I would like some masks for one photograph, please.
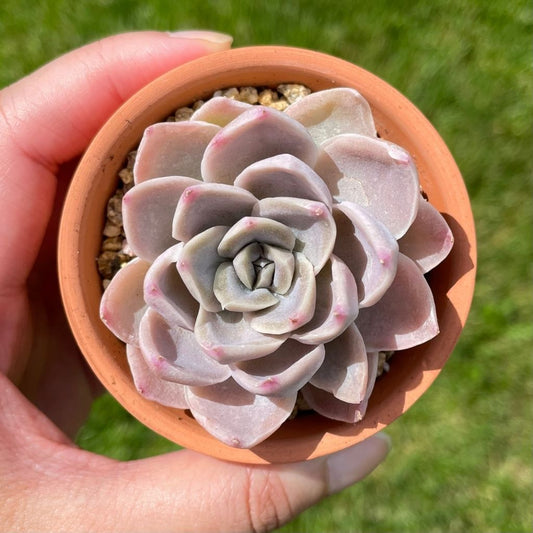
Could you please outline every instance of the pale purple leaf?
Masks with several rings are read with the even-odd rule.
[[[176,208],[172,226],[172,235],[176,240],[187,241],[204,230],[214,226],[230,226],[242,218],[250,214],[254,205],[257,203],[257,199],[249,192],[229,185],[214,183],[204,183],[188,187],[181,196]]]
[[[213,138],[207,147],[202,162],[202,176],[205,181],[232,184],[237,176],[248,166],[260,160],[284,153],[292,154],[310,167],[314,167],[318,156],[318,148],[304,127],[281,112],[273,109],[261,106],[254,106],[249,110],[244,112],[229,124]]]
[[[253,262],[259,259],[262,253],[262,247],[256,242],[247,245],[240,250],[235,256],[233,260],[233,266],[239,279],[244,286],[251,290],[254,286],[256,276]]]
[[[325,205],[319,202],[297,198],[279,197],[281,198],[266,198],[259,201],[253,209],[253,215],[275,220],[290,228],[296,239],[294,251],[303,253],[313,265],[315,274],[320,271],[330,256],[335,242],[336,232],[336,226],[330,211]]]
[[[191,117],[190,121],[201,121],[211,123],[223,127],[245,111],[251,108],[250,104],[222,96],[218,97],[214,97],[205,102],[199,109],[195,111]]]
[[[373,389],[377,374],[378,352],[367,353],[368,357],[368,376],[366,393],[362,401],[356,404],[345,402],[337,398],[331,393],[309,384],[302,389],[302,393],[309,406],[321,415],[331,419],[351,423],[355,423],[361,421],[365,414],[368,405],[368,401]]]
[[[187,387],[181,384],[162,380],[153,373],[148,366],[139,348],[128,344],[126,347],[126,352],[129,365],[135,386],[138,392],[147,399],[169,407],[180,409],[188,409],[188,404],[185,392]]]
[[[218,250],[218,254],[223,257],[233,259],[241,249],[254,242],[263,243],[281,247],[291,252],[295,244],[295,237],[292,230],[285,225],[275,220],[254,216],[252,217],[244,217],[232,226],[221,241]]]
[[[144,298],[146,303],[164,317],[169,324],[193,330],[195,321],[199,306],[197,301],[192,297],[184,283],[177,269],[177,263],[180,259],[183,243],[179,243],[170,248],[157,258],[147,271],[144,281]]]
[[[326,182],[336,202],[348,201],[358,204],[368,209],[372,215],[385,225],[395,238],[402,237],[415,219],[418,206],[419,184],[416,167],[410,155],[402,148],[384,140],[353,134],[343,134],[323,143],[322,148],[328,156],[321,157],[319,164],[315,168]]]
[[[192,413],[199,424],[211,434],[224,443],[230,446],[240,448],[251,448],[264,440],[280,427],[283,422],[290,416],[296,400],[296,393],[288,396],[270,397],[255,395],[243,389],[234,380],[230,379],[225,382],[207,387],[187,387],[187,400]]]
[[[376,129],[369,104],[358,91],[348,88],[335,88],[327,90],[319,91],[311,94],[290,105],[285,111],[288,115],[305,126],[317,144],[320,144],[328,139],[341,134],[354,133],[372,137],[376,137]]]
[[[115,336],[124,342],[130,344],[138,344],[138,330],[140,321],[147,307],[143,295],[143,285],[145,274],[151,264],[136,257],[119,270],[104,292],[100,305],[100,315],[102,320]]]
[[[183,246],[177,266],[178,271],[185,285],[191,294],[200,304],[205,309],[212,312],[219,312],[222,308],[212,291],[217,268],[225,260],[218,255],[217,249],[221,240],[229,228],[225,226],[214,226],[195,236]]]
[[[324,360],[324,345],[313,346],[305,345],[292,340],[287,340],[278,350],[264,357],[231,365],[232,376],[243,388],[255,394],[270,396],[286,395],[295,393],[317,372]]]
[[[254,330],[266,334],[284,334],[294,331],[311,320],[314,314],[316,299],[316,285],[312,264],[303,254],[295,252],[295,271],[292,285],[285,295],[278,295],[279,303],[267,309],[255,312],[245,313],[245,316]]]
[[[176,326],[171,326],[156,312],[150,309],[145,314],[140,324],[139,339],[139,345],[146,362],[152,373],[161,379],[187,385],[201,386],[219,383],[226,380],[231,374],[229,367],[218,362],[204,353],[196,340],[193,332]]]
[[[261,245],[263,256],[264,258],[273,262],[275,269],[272,284],[272,290],[279,294],[284,294],[290,289],[294,275],[294,267],[295,263],[294,254],[284,249],[266,244]]]
[[[313,169],[297,158],[289,154],[281,154],[252,164],[242,171],[236,179],[234,185],[250,191],[257,199],[272,197],[293,197],[319,201],[331,208],[332,202],[331,193],[322,179]]]
[[[396,276],[390,287],[381,299],[373,306],[360,310],[356,323],[361,333],[368,351],[390,351],[406,349],[423,343],[436,336],[439,332],[434,301],[431,289],[417,265],[405,255],[399,254],[398,266]]]
[[[251,328],[249,322],[245,320],[243,314],[226,311],[211,313],[200,308],[195,328],[195,336],[205,353],[221,363],[232,363],[262,357],[277,350],[289,335],[271,335],[261,333]]]
[[[337,229],[337,239],[335,243],[334,251],[348,266],[354,275],[358,287],[359,303],[360,308],[371,306],[381,298],[392,282],[396,273],[398,258],[398,243],[383,224],[377,220],[364,208],[351,202],[342,202],[334,206],[333,214]]]
[[[172,235],[172,222],[179,199],[185,189],[198,181],[188,177],[172,176],[147,181],[139,184],[128,191],[123,199],[123,223],[125,232],[128,238],[128,243],[135,255],[149,261],[153,261],[157,256],[176,242]]]
[[[445,259],[453,247],[454,239],[453,235],[447,223],[442,215],[427,201],[420,196],[417,217],[407,232],[399,241],[400,251],[415,261],[423,273],[430,271]]]
[[[232,262],[227,262],[220,264],[215,275],[213,290],[216,297],[224,309],[229,311],[244,312],[255,311],[267,308],[277,303],[278,299],[266,288],[249,289],[241,282],[236,273]]]
[[[206,122],[190,121],[168,122],[153,124],[146,129],[139,146],[133,171],[135,183],[137,184],[153,178],[168,176],[188,176],[201,181],[201,161],[206,148],[215,135],[220,131],[220,127]]]
[[[352,404],[361,402],[364,398],[367,387],[368,373],[368,361],[365,346],[361,335],[353,322],[341,335],[325,345],[325,356],[324,363],[309,382],[314,386],[331,393],[339,400]]]
[[[357,286],[354,278],[348,267],[337,256],[331,255],[330,260],[316,277],[316,304],[315,313],[312,320],[294,332],[291,337],[303,343],[310,344],[316,344],[329,342],[342,333],[357,317],[359,306],[358,307]]]

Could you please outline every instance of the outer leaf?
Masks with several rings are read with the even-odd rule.
[[[128,242],[135,255],[148,261],[152,261],[165,250],[175,244],[176,240],[172,236],[172,222],[178,201],[184,190],[191,185],[199,181],[186,177],[171,176],[148,181],[139,184],[132,188],[123,198],[123,223]]]
[[[210,433],[223,442],[230,446],[241,448],[251,448],[271,435],[289,417],[295,404],[296,394],[273,398],[252,394],[242,388],[231,379],[223,383],[206,387],[191,387],[187,389],[187,400],[192,413],[197,421]]]
[[[100,315],[102,320],[115,336],[124,342],[130,344],[138,344],[138,330],[140,321],[147,308],[143,296],[143,281],[150,264],[137,258],[125,265],[115,276],[103,294],[100,305]]]
[[[303,124],[307,129],[317,144],[321,143],[339,134],[352,133],[373,137],[377,135],[370,107],[367,101],[356,90],[348,88],[334,88],[313,93],[290,105],[285,112],[291,117]]]
[[[322,148],[330,159],[323,157],[315,169],[324,179],[332,192],[333,198],[339,202],[348,201],[364,206],[371,214],[385,225],[395,238],[402,237],[415,219],[418,206],[419,188],[418,175],[415,164],[409,154],[399,146],[382,140],[354,134],[343,134],[323,143]]]
[[[367,387],[368,373],[368,362],[364,342],[356,326],[351,324],[344,333],[325,345],[325,361],[309,382],[314,386],[331,393],[339,400],[352,404],[361,402],[364,398]]]
[[[182,121],[184,122],[167,122],[151,125],[145,131],[138,150],[133,171],[135,183],[138,184],[149,179],[167,176],[188,176],[198,180],[202,180],[200,168],[202,157],[208,144],[220,129],[218,126],[204,122]]]
[[[214,97],[205,102],[200,108],[193,113],[190,120],[208,122],[223,127],[245,111],[249,110],[252,106],[250,104],[226,97],[221,96],[219,97]]]
[[[129,365],[133,377],[134,383],[139,393],[147,399],[173,408],[184,409],[188,409],[188,403],[186,399],[186,386],[176,383],[162,380],[152,373],[143,357],[141,350],[137,347],[129,344],[126,347],[126,352]]]
[[[201,168],[204,181],[232,184],[237,176],[249,165],[263,159],[284,153],[292,154],[311,167],[315,165],[318,155],[318,149],[304,127],[281,112],[261,106],[254,106],[249,110],[244,112],[229,124],[212,139],[205,152]]]
[[[315,373],[323,363],[325,350],[323,345],[313,346],[304,345],[292,340],[288,340],[275,352],[262,358],[237,363],[231,366],[233,378],[245,389],[252,393],[270,396],[276,396],[296,393]]]
[[[428,272],[442,262],[449,253],[453,247],[454,239],[453,235],[443,216],[427,201],[420,196],[417,217],[407,232],[399,241],[400,251],[415,261],[423,273]]]
[[[373,389],[376,378],[377,372],[378,352],[368,353],[368,364],[369,372],[367,390],[364,398],[362,402],[357,404],[348,403],[338,399],[333,394],[309,384],[302,389],[302,394],[310,407],[320,414],[328,418],[349,423],[355,423],[361,420],[366,412],[369,397]]]
[[[406,256],[399,254],[397,274],[391,286],[382,298],[373,306],[360,310],[356,323],[363,337],[368,351],[390,351],[406,349],[423,343],[436,336],[439,332],[434,301],[430,288],[416,264]]]

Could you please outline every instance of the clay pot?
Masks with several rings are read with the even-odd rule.
[[[107,390],[131,413],[147,426],[165,437],[186,447],[223,459],[247,463],[286,462],[308,459],[333,452],[361,441],[385,427],[408,409],[426,390],[438,375],[453,350],[467,318],[473,293],[476,267],[476,249],[474,223],[466,189],[456,164],[440,136],[416,107],[388,84],[366,71],[345,61],[312,51],[279,47],[252,47],[231,50],[193,61],[162,76],[137,93],[114,114],[94,139],[78,167],[65,203],[59,237],[59,274],[64,304],[72,330],[83,354]],[[217,89],[238,86],[274,86],[286,82],[302,83],[314,90],[345,86],[357,89],[371,105],[379,135],[404,147],[412,154],[418,168],[421,184],[433,205],[443,213],[455,236],[455,245],[448,258],[429,274],[429,281],[434,294],[441,333],[427,344],[396,354],[392,359],[390,371],[377,381],[365,419],[355,425],[337,422],[312,413],[287,422],[267,440],[250,450],[229,448],[204,431],[187,412],[168,408],[146,400],[135,389],[126,359],[124,345],[104,326],[99,317],[99,306],[102,290],[95,260],[99,252],[107,200],[117,186],[117,173],[122,167],[129,151],[135,148],[147,126],[162,120],[176,109],[211,95]]]

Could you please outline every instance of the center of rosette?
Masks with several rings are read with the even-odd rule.
[[[258,311],[272,306],[279,302],[277,295],[284,295],[292,285],[295,262],[293,252],[295,241],[294,235],[288,227],[276,221],[259,217],[245,217],[228,230],[218,246],[218,255],[229,259],[218,266],[214,279],[213,292],[223,309],[240,312]]]

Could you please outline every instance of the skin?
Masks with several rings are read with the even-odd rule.
[[[66,54],[0,92],[0,366],[0,528],[5,531],[271,531],[329,494],[335,493],[365,477],[385,458],[389,449],[388,437],[379,434],[356,446],[327,457],[290,465],[254,466],[227,463],[186,450],[131,462],[120,462],[79,449],[71,439],[85,419],[99,386],[85,365],[70,334],[60,305],[55,266],[55,247],[58,214],[75,162],[101,125],[120,104],[141,87],[164,72],[196,57],[229,48],[231,37],[205,32],[166,33],[142,32],[112,36]]]

